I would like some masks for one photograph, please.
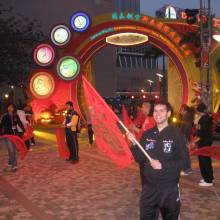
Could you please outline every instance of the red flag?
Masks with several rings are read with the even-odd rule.
[[[128,115],[128,114],[124,105],[122,105],[122,109],[123,123],[126,125],[124,126],[129,126],[129,124],[133,124],[133,123]]]
[[[10,141],[15,145],[17,150],[19,151],[21,155],[21,159],[22,159],[26,156],[27,152],[27,150],[24,140],[18,136],[14,135],[3,135],[0,137],[9,139],[9,141]]]
[[[119,120],[115,113],[111,109],[83,75],[83,82],[84,92],[92,123],[95,136],[96,143],[98,148],[105,154],[116,164],[121,168],[127,167],[133,160],[133,157],[131,153],[128,145],[121,131],[117,125]]]
[[[65,141],[64,130],[63,128],[56,128],[56,135],[58,150],[59,154],[61,158],[65,159],[69,158],[69,151],[67,145]]]
[[[33,128],[31,126],[27,126],[27,127],[24,134],[22,138],[24,141],[31,139],[34,135],[33,132]]]
[[[192,150],[190,151],[190,155],[206,156],[209,157],[214,158],[218,160],[220,160],[220,146],[205,146],[207,147],[203,147],[198,149]]]

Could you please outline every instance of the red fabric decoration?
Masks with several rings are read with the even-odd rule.
[[[59,154],[62,159],[66,159],[69,158],[69,151],[65,140],[64,129],[62,128],[56,128],[56,135],[58,150]]]
[[[8,141],[10,141],[15,145],[17,150],[19,151],[21,155],[21,159],[24,159],[25,155],[26,157],[27,151],[27,150],[24,140],[18,136],[14,135],[4,135],[0,136],[2,138],[6,138],[10,140]]]
[[[31,139],[34,135],[33,132],[33,128],[31,126],[27,126],[27,127],[24,134],[22,138],[24,141]]]
[[[146,131],[156,126],[156,123],[153,117],[149,116],[147,116],[142,126],[140,131],[137,135],[137,139],[140,140],[140,139],[145,131]]]
[[[90,116],[92,123],[95,136],[95,140],[98,148],[116,164],[120,168],[124,168],[128,166],[133,161],[133,157],[131,153],[128,145],[121,131],[117,125],[119,119],[97,92],[83,75],[83,82],[84,92]]]
[[[123,122],[125,125],[126,126],[130,125],[128,124],[133,124],[133,123],[128,115],[128,114],[124,105],[122,105],[122,110]]]
[[[220,146],[206,146],[195,150],[191,150],[190,153],[190,155],[207,156],[208,157],[214,158],[218,160],[220,160]]]

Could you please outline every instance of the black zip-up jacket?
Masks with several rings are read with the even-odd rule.
[[[16,114],[15,114],[12,116],[11,116],[8,114],[4,114],[2,117],[2,119],[0,125],[0,132],[4,134],[16,134],[16,136],[18,132],[17,129],[17,124],[23,131],[24,133],[25,129],[18,115]],[[13,128],[14,126],[14,130]]]
[[[152,158],[160,161],[162,165],[162,169],[160,170],[153,169],[150,164],[150,163],[146,157],[140,150],[137,146],[132,146],[131,149],[135,159],[140,165],[143,171],[142,171],[145,177],[144,184],[151,186],[157,186],[161,188],[176,186],[179,181],[180,173],[183,165],[184,155],[183,149],[186,148],[184,139],[183,141],[183,136],[179,133],[178,129],[172,126],[165,127],[160,133],[157,128],[157,126],[143,133],[140,143],[144,148],[145,150]]]

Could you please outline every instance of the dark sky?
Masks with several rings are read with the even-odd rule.
[[[41,25],[42,29],[48,36],[52,28],[57,24],[61,23],[65,24],[69,24],[69,20],[72,14],[77,11],[81,10],[85,11],[92,16],[113,11],[114,9],[113,0],[0,0],[0,2],[4,4],[5,7],[12,6],[14,9],[14,14],[19,13],[32,19],[36,18]],[[115,67],[115,63],[116,57],[114,48],[106,48],[98,53],[94,58],[94,63],[96,75],[97,85],[97,89],[104,95],[113,95],[115,90],[115,83],[117,80],[117,72],[119,75],[119,70]],[[182,8],[199,8],[199,0],[141,0],[141,12],[154,17],[156,9],[162,8],[166,4],[170,4],[177,7]],[[215,16],[220,18],[220,0],[212,0],[212,6],[213,12],[217,15]],[[120,72],[124,72],[125,76],[129,73],[124,70],[120,70]],[[113,59],[109,59],[110,56]]]
[[[68,23],[71,15],[74,11],[80,10],[87,11],[92,16],[99,14],[108,12],[113,10],[113,0],[6,0],[0,0],[5,6],[13,6],[15,11],[29,17],[33,18],[37,18],[41,24],[45,32],[49,32],[53,26],[59,23]],[[199,4],[200,0],[141,0],[141,12],[149,15],[154,16],[156,10],[162,7],[166,4],[170,4],[177,7],[182,8],[199,8]],[[213,11],[216,15],[216,17],[220,17],[220,0],[211,0],[211,4]]]

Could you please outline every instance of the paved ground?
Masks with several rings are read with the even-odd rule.
[[[19,170],[15,174],[6,169],[7,155],[4,150],[0,149],[0,220],[27,220],[31,219],[46,220],[56,220],[60,219],[67,220],[137,220],[139,213],[138,206],[140,190],[139,173],[135,164],[127,169],[120,171],[110,162],[94,148],[89,148],[86,138],[80,138],[80,145],[81,151],[79,163],[74,165],[60,159],[57,153],[53,135],[48,134],[43,136],[48,140],[37,139],[37,144],[24,160],[19,162]],[[181,212],[181,220],[215,220],[220,219],[220,198],[216,195],[220,194],[220,161],[214,161],[215,173],[215,187],[207,188],[199,188],[197,184],[200,178],[199,175],[197,162],[193,158],[193,175],[181,178],[182,209]],[[37,136],[42,137],[42,133],[39,132]]]

